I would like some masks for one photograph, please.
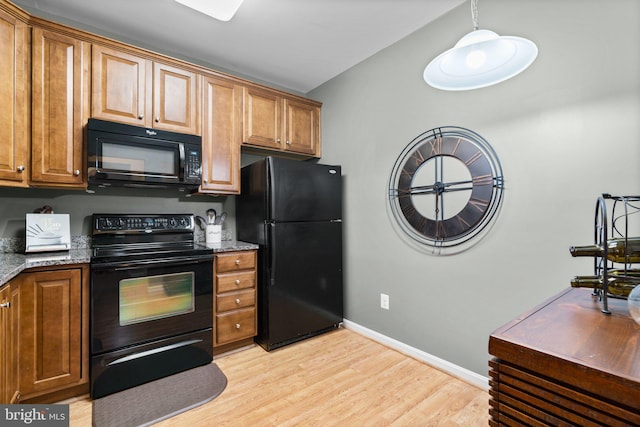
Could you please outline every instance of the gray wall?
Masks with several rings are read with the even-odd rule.
[[[493,330],[566,287],[574,274],[592,274],[592,260],[570,258],[569,245],[592,243],[595,201],[601,193],[640,194],[640,46],[640,3],[636,0],[483,0],[479,2],[479,25],[503,35],[517,35],[536,41],[540,55],[528,70],[511,80],[492,87],[465,92],[445,92],[426,86],[421,75],[428,62],[473,28],[468,3],[314,90],[308,96],[323,101],[323,162],[342,164],[345,182],[346,319],[486,376],[488,337]],[[438,126],[461,126],[475,131],[488,140],[500,157],[506,178],[504,204],[490,233],[470,250],[448,257],[429,255],[405,243],[395,231],[387,207],[387,181],[397,155],[418,134]],[[380,292],[390,295],[390,311],[380,309]]]

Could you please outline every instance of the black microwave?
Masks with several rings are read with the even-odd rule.
[[[190,190],[196,188],[201,184],[202,172],[202,141],[200,136],[160,130],[89,118],[87,128],[88,180],[89,186],[107,187],[112,186],[176,188],[182,190]]]

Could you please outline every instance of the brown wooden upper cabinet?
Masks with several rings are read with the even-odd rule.
[[[199,75],[192,71],[149,60],[129,53],[94,44],[92,56],[92,100],[91,117],[166,130],[200,135],[199,106]]]
[[[203,193],[236,194],[240,193],[240,149],[242,134],[242,87],[234,81],[210,75],[205,75],[203,81],[203,130],[202,135],[203,163],[202,167],[203,173],[202,183],[199,192]]]
[[[83,127],[89,114],[90,78],[89,74],[90,60],[90,44],[55,32],[34,27],[32,35],[32,103],[31,185],[39,185],[84,188],[86,171],[85,156],[83,148]]]
[[[0,185],[24,187],[28,186],[29,173],[28,169],[29,149],[29,54],[29,27],[19,19],[0,10]]]
[[[244,108],[243,145],[257,148],[280,151],[312,157],[321,157],[320,134],[320,113],[321,103],[296,97],[288,97],[281,93],[263,88],[248,86],[244,86]]]

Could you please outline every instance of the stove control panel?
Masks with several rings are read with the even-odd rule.
[[[125,233],[137,233],[142,232],[146,233],[159,232],[193,232],[195,224],[194,214],[151,214],[93,214],[93,234],[118,232]]]

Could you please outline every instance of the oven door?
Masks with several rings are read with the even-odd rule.
[[[213,254],[208,255],[177,257],[101,264],[97,262],[91,265],[91,353],[94,355],[133,345],[172,337],[212,327],[213,319],[212,297],[213,285]]]

